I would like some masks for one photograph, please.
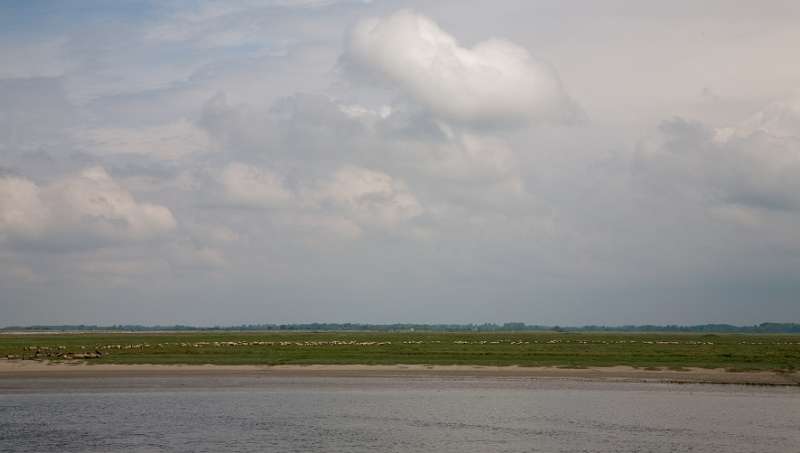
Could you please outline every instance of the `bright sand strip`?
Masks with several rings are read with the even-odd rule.
[[[133,365],[70,363],[53,363],[24,360],[10,360],[0,359],[0,378],[25,378],[34,377],[63,378],[76,377],[91,378],[114,377],[179,376],[241,376],[264,375],[310,377],[316,376],[343,377],[400,377],[407,376],[466,377],[512,377],[602,381],[692,383],[779,385],[800,385],[800,374],[766,371],[731,372],[721,369],[690,368],[683,370],[647,370],[624,366],[577,368],[499,366],[435,365],[196,365]]]

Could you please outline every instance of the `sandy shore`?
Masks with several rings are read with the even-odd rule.
[[[509,377],[603,381],[695,383],[777,385],[800,385],[800,373],[758,372],[729,372],[722,369],[711,369],[693,368],[679,371],[673,370],[646,370],[623,366],[582,368],[528,367],[509,366],[497,367],[488,366],[396,365],[285,365],[273,366],[251,365],[125,365],[70,363],[55,363],[15,360],[0,360],[0,378],[67,378],[74,377],[91,378],[114,377],[256,375],[295,376],[400,377],[404,376]]]

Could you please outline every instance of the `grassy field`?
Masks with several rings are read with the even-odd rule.
[[[91,363],[144,364],[432,364],[549,366],[576,367],[626,365],[637,367],[679,369],[685,367],[723,368],[736,371],[755,370],[797,371],[800,367],[800,335],[584,333],[553,332],[539,333],[437,333],[415,332],[392,333],[354,332],[319,333],[294,332],[193,332],[189,333],[93,333],[46,335],[0,335],[0,358],[5,357],[45,360],[85,359]],[[97,352],[103,354],[97,358],[88,358]]]

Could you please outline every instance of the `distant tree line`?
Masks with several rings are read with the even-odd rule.
[[[560,326],[531,325],[519,322],[500,324],[491,323],[475,324],[424,324],[404,323],[382,324],[345,323],[254,324],[231,326],[216,326],[210,327],[179,325],[112,325],[108,326],[88,325],[50,325],[10,326],[0,329],[4,331],[124,331],[129,332],[168,331],[323,331],[327,332],[346,331],[377,331],[382,332],[401,331],[496,332],[522,332],[526,331],[537,332],[549,331],[566,332],[682,332],[705,333],[800,333],[800,323],[765,323],[749,326],[739,326],[726,324],[678,325],[632,325],[610,326],[606,325]]]

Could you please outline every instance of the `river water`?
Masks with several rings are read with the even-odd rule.
[[[272,376],[207,377],[168,377],[0,380],[0,452],[97,452],[120,451],[149,452],[175,451],[196,452],[547,452],[800,452],[800,388],[573,381],[520,378],[390,377],[276,377]]]

